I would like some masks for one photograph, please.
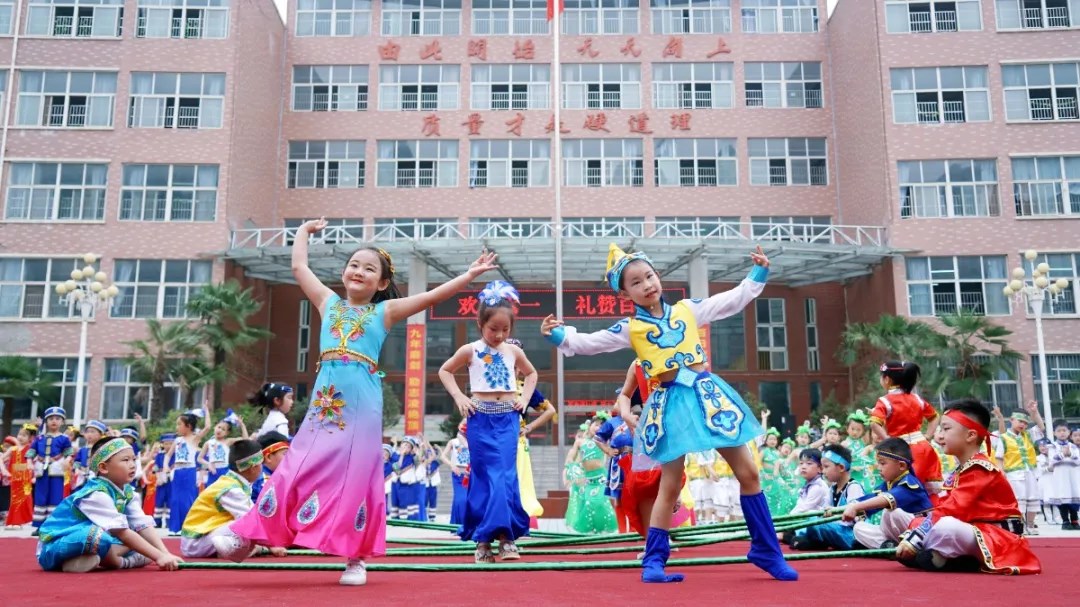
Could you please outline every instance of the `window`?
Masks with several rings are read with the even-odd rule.
[[[818,12],[816,0],[741,0],[742,29],[743,33],[812,33],[818,31]]]
[[[566,64],[562,66],[563,72],[563,109],[637,109],[641,107],[641,75],[640,64]]]
[[[988,121],[990,116],[986,67],[976,67],[906,68],[894,68],[890,70],[894,117],[896,123],[910,123],[931,124]]]
[[[0,259],[0,319],[66,319],[74,316],[73,308],[55,292],[56,285],[70,280],[72,271],[82,267],[81,259],[51,258],[29,258],[5,257]]]
[[[119,219],[129,221],[214,221],[216,217],[216,208],[218,181],[218,165],[209,165],[124,164]]]
[[[831,217],[827,216],[751,216],[751,232],[752,238],[761,240],[790,241],[804,242],[813,240],[827,233],[831,222]]]
[[[655,220],[655,230],[652,237],[663,238],[707,238],[718,239],[741,238],[740,229],[740,220],[739,216],[717,217],[695,217],[673,216],[669,217],[657,216]]]
[[[307,371],[310,346],[311,330],[311,301],[304,299],[299,302],[298,343],[298,347],[296,371],[303,373]]]
[[[685,187],[731,185],[737,185],[737,163],[734,138],[726,139],[658,139],[654,139],[655,172],[654,185],[659,186],[676,186]]]
[[[747,107],[786,108],[822,108],[822,87],[821,66],[820,62],[746,62],[745,67],[745,103]]]
[[[565,159],[565,186],[603,187],[624,186],[643,187],[643,143],[641,139],[579,139],[577,140],[564,140],[562,154]]]
[[[361,188],[365,182],[365,142],[356,140],[345,141],[333,140],[329,141],[289,141],[287,188],[325,188],[338,189]]]
[[[136,37],[186,39],[213,38],[219,39],[227,37],[230,0],[138,0],[138,23]]]
[[[546,12],[547,0],[474,0],[472,4],[472,34],[477,35],[547,35],[549,30]]]
[[[760,401],[770,412],[770,421],[772,425],[783,428],[786,434],[790,432],[790,428],[794,425],[794,418],[791,413],[790,404],[790,388],[788,382],[760,381],[758,392]]]
[[[380,69],[379,100],[379,110],[429,111],[458,109],[460,65],[381,65]]]
[[[567,237],[598,238],[643,237],[645,219],[643,216],[633,217],[606,217],[575,217],[563,218],[566,228]]]
[[[426,0],[422,3],[416,0],[385,0],[382,4],[382,36],[460,36],[460,28],[462,0]]]
[[[456,187],[458,168],[458,141],[454,140],[378,140],[377,183],[378,187],[411,188]]]
[[[1080,24],[1080,5],[1074,0],[996,0],[997,30],[1041,29],[1074,27]]]
[[[298,65],[293,67],[292,104],[292,111],[357,111],[366,110],[368,106],[368,92],[369,70],[367,65]]]
[[[121,26],[123,15],[123,0],[58,0],[30,0],[27,17],[26,34],[32,36],[67,37],[100,37],[115,38],[121,36]]]
[[[10,169],[5,220],[69,221],[103,221],[108,165],[104,164],[25,162],[11,162]]]
[[[787,339],[785,319],[785,300],[777,298],[759,298],[755,301],[756,319],[756,329],[758,360],[758,367],[760,371],[788,371],[787,348]]]
[[[651,0],[652,34],[715,34],[731,32],[731,0]]]
[[[4,36],[11,35],[13,31],[13,22],[14,0],[0,0],[0,36]]]
[[[21,70],[20,74],[16,126],[63,127],[113,127],[113,109],[116,87],[116,73],[107,72],[37,71]]]
[[[471,91],[471,110],[519,110],[550,109],[550,66],[546,64],[479,64],[472,66]]]
[[[979,0],[885,0],[887,33],[923,33],[969,31],[981,31],[981,8]]]
[[[907,257],[906,264],[910,316],[938,316],[957,313],[961,310],[978,315],[1006,315],[1012,312],[1007,298],[1002,292],[1009,279],[1005,256],[961,256],[957,257]]]
[[[1066,397],[1080,389],[1080,354],[1074,353],[1062,353],[1060,354],[1046,354],[1047,376],[1051,403],[1060,405]],[[1037,355],[1030,356],[1033,372],[1034,385],[1039,386],[1043,376]],[[1042,400],[1041,389],[1036,389],[1035,394],[1042,406]]]
[[[804,308],[806,323],[807,353],[807,371],[820,371],[820,348],[818,340],[817,313],[816,298],[807,298],[804,302]]]
[[[128,128],[176,128],[181,129],[218,128],[222,127],[222,109],[225,91],[225,74],[208,73],[133,72],[128,121]]]
[[[653,63],[654,104],[657,109],[706,109],[731,108],[733,104],[733,64],[729,62],[711,62],[707,63]]]
[[[30,360],[38,365],[44,373],[50,376],[58,393],[54,394],[59,399],[40,402],[29,399],[21,399],[7,400],[6,406],[13,405],[15,421],[32,421],[41,415],[47,407],[58,405],[63,407],[69,419],[73,417],[75,410],[75,395],[78,382],[77,377],[78,358],[74,357],[65,358],[57,357],[31,357]],[[90,366],[90,358],[85,360],[82,382],[86,384]],[[87,392],[83,391],[82,412],[86,412]]]
[[[474,217],[469,219],[470,225],[469,237],[475,240],[481,240],[487,238],[506,238],[521,239],[534,237],[547,238],[552,237],[552,222],[550,218],[534,217]]]
[[[328,228],[319,234],[321,244],[359,243],[363,242],[365,234],[365,223],[363,217],[354,217],[352,218],[326,218]],[[285,228],[290,229],[286,236],[286,246],[291,246],[294,242],[295,229],[300,227],[308,219],[302,218],[286,218],[284,222]]]
[[[948,160],[902,161],[898,163],[900,190],[901,218],[987,217],[1000,215],[997,185],[996,161],[992,159],[956,159]]]
[[[747,371],[744,312],[740,311],[738,314],[710,323],[710,365],[713,370]]]
[[[1080,63],[1074,62],[1048,64],[1004,65],[1002,69],[1006,115],[1007,121],[1032,121],[1075,120],[1080,118],[1078,111],[1078,67]]]
[[[639,0],[569,0],[565,0],[565,12],[562,14],[563,33],[569,35],[600,35],[639,34]]]
[[[376,241],[385,241],[444,238],[457,236],[458,220],[454,218],[376,218],[374,222],[375,232],[371,240]]]
[[[550,141],[546,140],[471,140],[469,187],[477,188],[498,187],[545,187],[549,185],[550,160]]]
[[[145,419],[150,419],[150,406],[153,396],[152,387],[148,377],[143,377],[129,367],[122,358],[106,358],[101,417],[105,420],[127,420],[138,414]],[[164,383],[162,398],[165,410],[178,409],[185,401],[186,393],[179,384],[170,379]],[[201,402],[204,387],[198,387],[190,402]]]
[[[751,185],[787,186],[792,185],[814,185],[823,186],[828,184],[828,178],[826,152],[826,140],[822,138],[749,138],[748,143],[750,167]]]
[[[1017,216],[1023,217],[1034,216],[1058,216],[1073,217],[1080,216],[1080,156],[1046,156],[1044,157],[1017,157],[1012,159],[1013,194]]]
[[[113,277],[120,292],[114,300],[110,313],[110,318],[144,318],[177,319],[188,317],[186,306],[191,295],[197,294],[202,287],[211,282],[212,261],[140,259],[117,259]]]
[[[371,8],[371,0],[337,0],[330,2],[323,0],[298,0],[296,15],[296,37],[329,36],[363,36],[370,34]]]
[[[1050,267],[1049,278],[1052,282],[1064,277],[1070,283],[1057,297],[1053,297],[1048,293],[1043,302],[1043,314],[1072,315],[1077,314],[1076,300],[1078,292],[1080,292],[1080,253],[1051,253],[1041,254],[1035,265],[1045,261]],[[1031,270],[1030,264],[1021,258],[1019,266]],[[1027,311],[1029,315],[1033,314],[1034,310],[1029,303]]]
[[[1020,386],[1018,381],[1019,375],[1019,363],[1015,363],[1012,378],[1008,372],[1001,371],[990,380],[989,387],[988,402],[984,401],[991,408],[995,406],[1000,407],[1006,416],[1015,411],[1021,411]],[[986,364],[986,356],[977,356],[973,359],[979,364]],[[960,394],[959,398],[967,397],[971,394]],[[1037,356],[1032,356],[1033,360],[1037,361]]]

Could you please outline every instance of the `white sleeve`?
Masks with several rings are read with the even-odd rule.
[[[705,299],[690,299],[684,300],[694,315],[699,325],[703,325],[718,320],[734,316],[742,310],[763,291],[765,284],[764,279],[756,280],[761,274],[752,271],[750,276],[743,280],[737,287],[711,296]]]
[[[253,507],[253,503],[249,495],[240,489],[231,489],[220,497],[220,506],[232,515],[236,520],[247,514]]]
[[[75,504],[79,511],[95,525],[109,532],[116,530],[129,529],[127,517],[123,514],[117,511],[116,505],[107,493],[103,491],[93,491]]]
[[[999,438],[995,439],[997,440],[991,439],[991,445],[994,450],[994,457],[998,459],[1003,459],[1005,455],[1005,444],[1003,440]]]
[[[256,438],[273,431],[278,432],[289,438],[288,418],[279,411],[273,410],[268,413],[262,425],[252,438]]]
[[[142,503],[138,499],[133,499],[128,504],[124,513],[126,517],[129,528],[137,533],[147,528],[151,528],[155,526],[153,518],[145,514],[142,507]]]
[[[581,334],[574,327],[568,326],[561,327],[564,331],[563,341],[556,347],[567,356],[578,354],[588,355],[612,352],[630,347],[629,324],[629,318],[624,318],[607,329],[591,333]]]

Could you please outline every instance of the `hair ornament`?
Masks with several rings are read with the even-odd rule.
[[[504,300],[508,300],[514,303],[520,303],[520,297],[518,291],[508,282],[500,280],[489,282],[477,296],[478,300],[486,306],[492,306],[497,305]]]

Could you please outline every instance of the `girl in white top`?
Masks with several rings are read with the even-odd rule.
[[[271,382],[263,385],[259,392],[248,400],[251,404],[268,410],[267,416],[262,425],[252,438],[257,438],[271,431],[276,431],[291,439],[291,435],[287,415],[291,410],[294,402],[293,389],[289,386],[284,384]]]
[[[528,533],[529,517],[522,507],[516,463],[521,412],[530,400],[537,381],[537,373],[521,348],[506,342],[513,329],[515,306],[519,302],[518,292],[507,282],[493,281],[479,294],[478,323],[482,338],[459,349],[439,370],[440,379],[467,422],[467,437],[470,450],[470,477],[464,517],[459,534],[463,540],[478,542],[474,560],[479,563],[495,562],[490,546],[493,540],[500,540],[499,557],[504,560],[520,559],[514,540]],[[454,373],[463,367],[468,368],[472,398],[467,397],[458,386]],[[516,382],[516,368],[525,373],[524,387],[519,397]]]
[[[214,435],[204,443],[198,457],[198,461],[201,466],[205,466],[208,474],[205,486],[209,487],[219,478],[228,472],[229,455],[231,447],[236,441],[249,439],[248,432],[242,419],[232,409],[228,409],[225,417],[214,426]],[[237,425],[241,431],[241,437],[228,438],[232,430]]]
[[[1078,506],[1080,502],[1080,476],[1077,472],[1080,468],[1080,446],[1070,441],[1070,428],[1062,421],[1058,421],[1054,429],[1054,437],[1048,452],[1049,468],[1051,472],[1051,503],[1058,507],[1064,530],[1080,530],[1076,523]]]

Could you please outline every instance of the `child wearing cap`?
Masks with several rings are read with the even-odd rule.
[[[901,535],[916,516],[923,516],[933,507],[925,488],[911,470],[912,456],[910,447],[903,439],[890,437],[877,444],[876,464],[883,481],[873,492],[852,503],[848,503],[843,513],[843,521],[854,522],[854,538],[863,546],[871,549],[895,547]],[[855,520],[861,515],[870,516],[879,511],[883,511],[880,525],[863,520]]]
[[[93,445],[108,433],[109,429],[107,425],[98,420],[90,420],[84,427],[82,433],[83,445],[77,452],[73,464],[73,470],[75,477],[72,484],[75,489],[79,487],[93,476],[93,471],[89,469],[89,454]]]
[[[143,513],[130,485],[137,468],[137,459],[131,446],[124,439],[108,438],[97,442],[92,448],[89,464],[97,475],[60,504],[41,525],[36,555],[38,563],[44,570],[83,573],[97,568],[122,569],[143,567],[152,562],[164,570],[177,570],[180,560],[169,552],[156,533],[152,519]]]
[[[399,445],[399,460],[393,465],[396,479],[392,487],[392,499],[390,517],[402,520],[426,521],[426,490],[422,481],[424,464],[423,459],[423,454],[419,452],[420,441],[414,437],[406,436]]]
[[[50,407],[45,410],[44,420],[46,429],[33,442],[27,454],[28,460],[33,462],[36,479],[34,486],[34,507],[33,524],[35,528],[39,528],[48,516],[61,502],[64,498],[65,470],[68,458],[73,457],[74,451],[70,439],[61,431],[67,415],[62,407]]]
[[[1004,471],[1021,510],[1025,515],[1026,522],[1025,535],[1038,535],[1036,517],[1040,507],[1038,476],[1037,450],[1032,439],[1032,434],[1037,440],[1046,434],[1036,401],[1029,401],[1025,408],[1030,415],[1020,412],[1014,412],[1010,417],[1010,422],[1007,430],[1004,418],[999,408],[994,407],[994,415],[997,419],[999,435],[999,448],[995,454],[998,464]],[[1035,428],[1028,429],[1033,418],[1035,422]]]

